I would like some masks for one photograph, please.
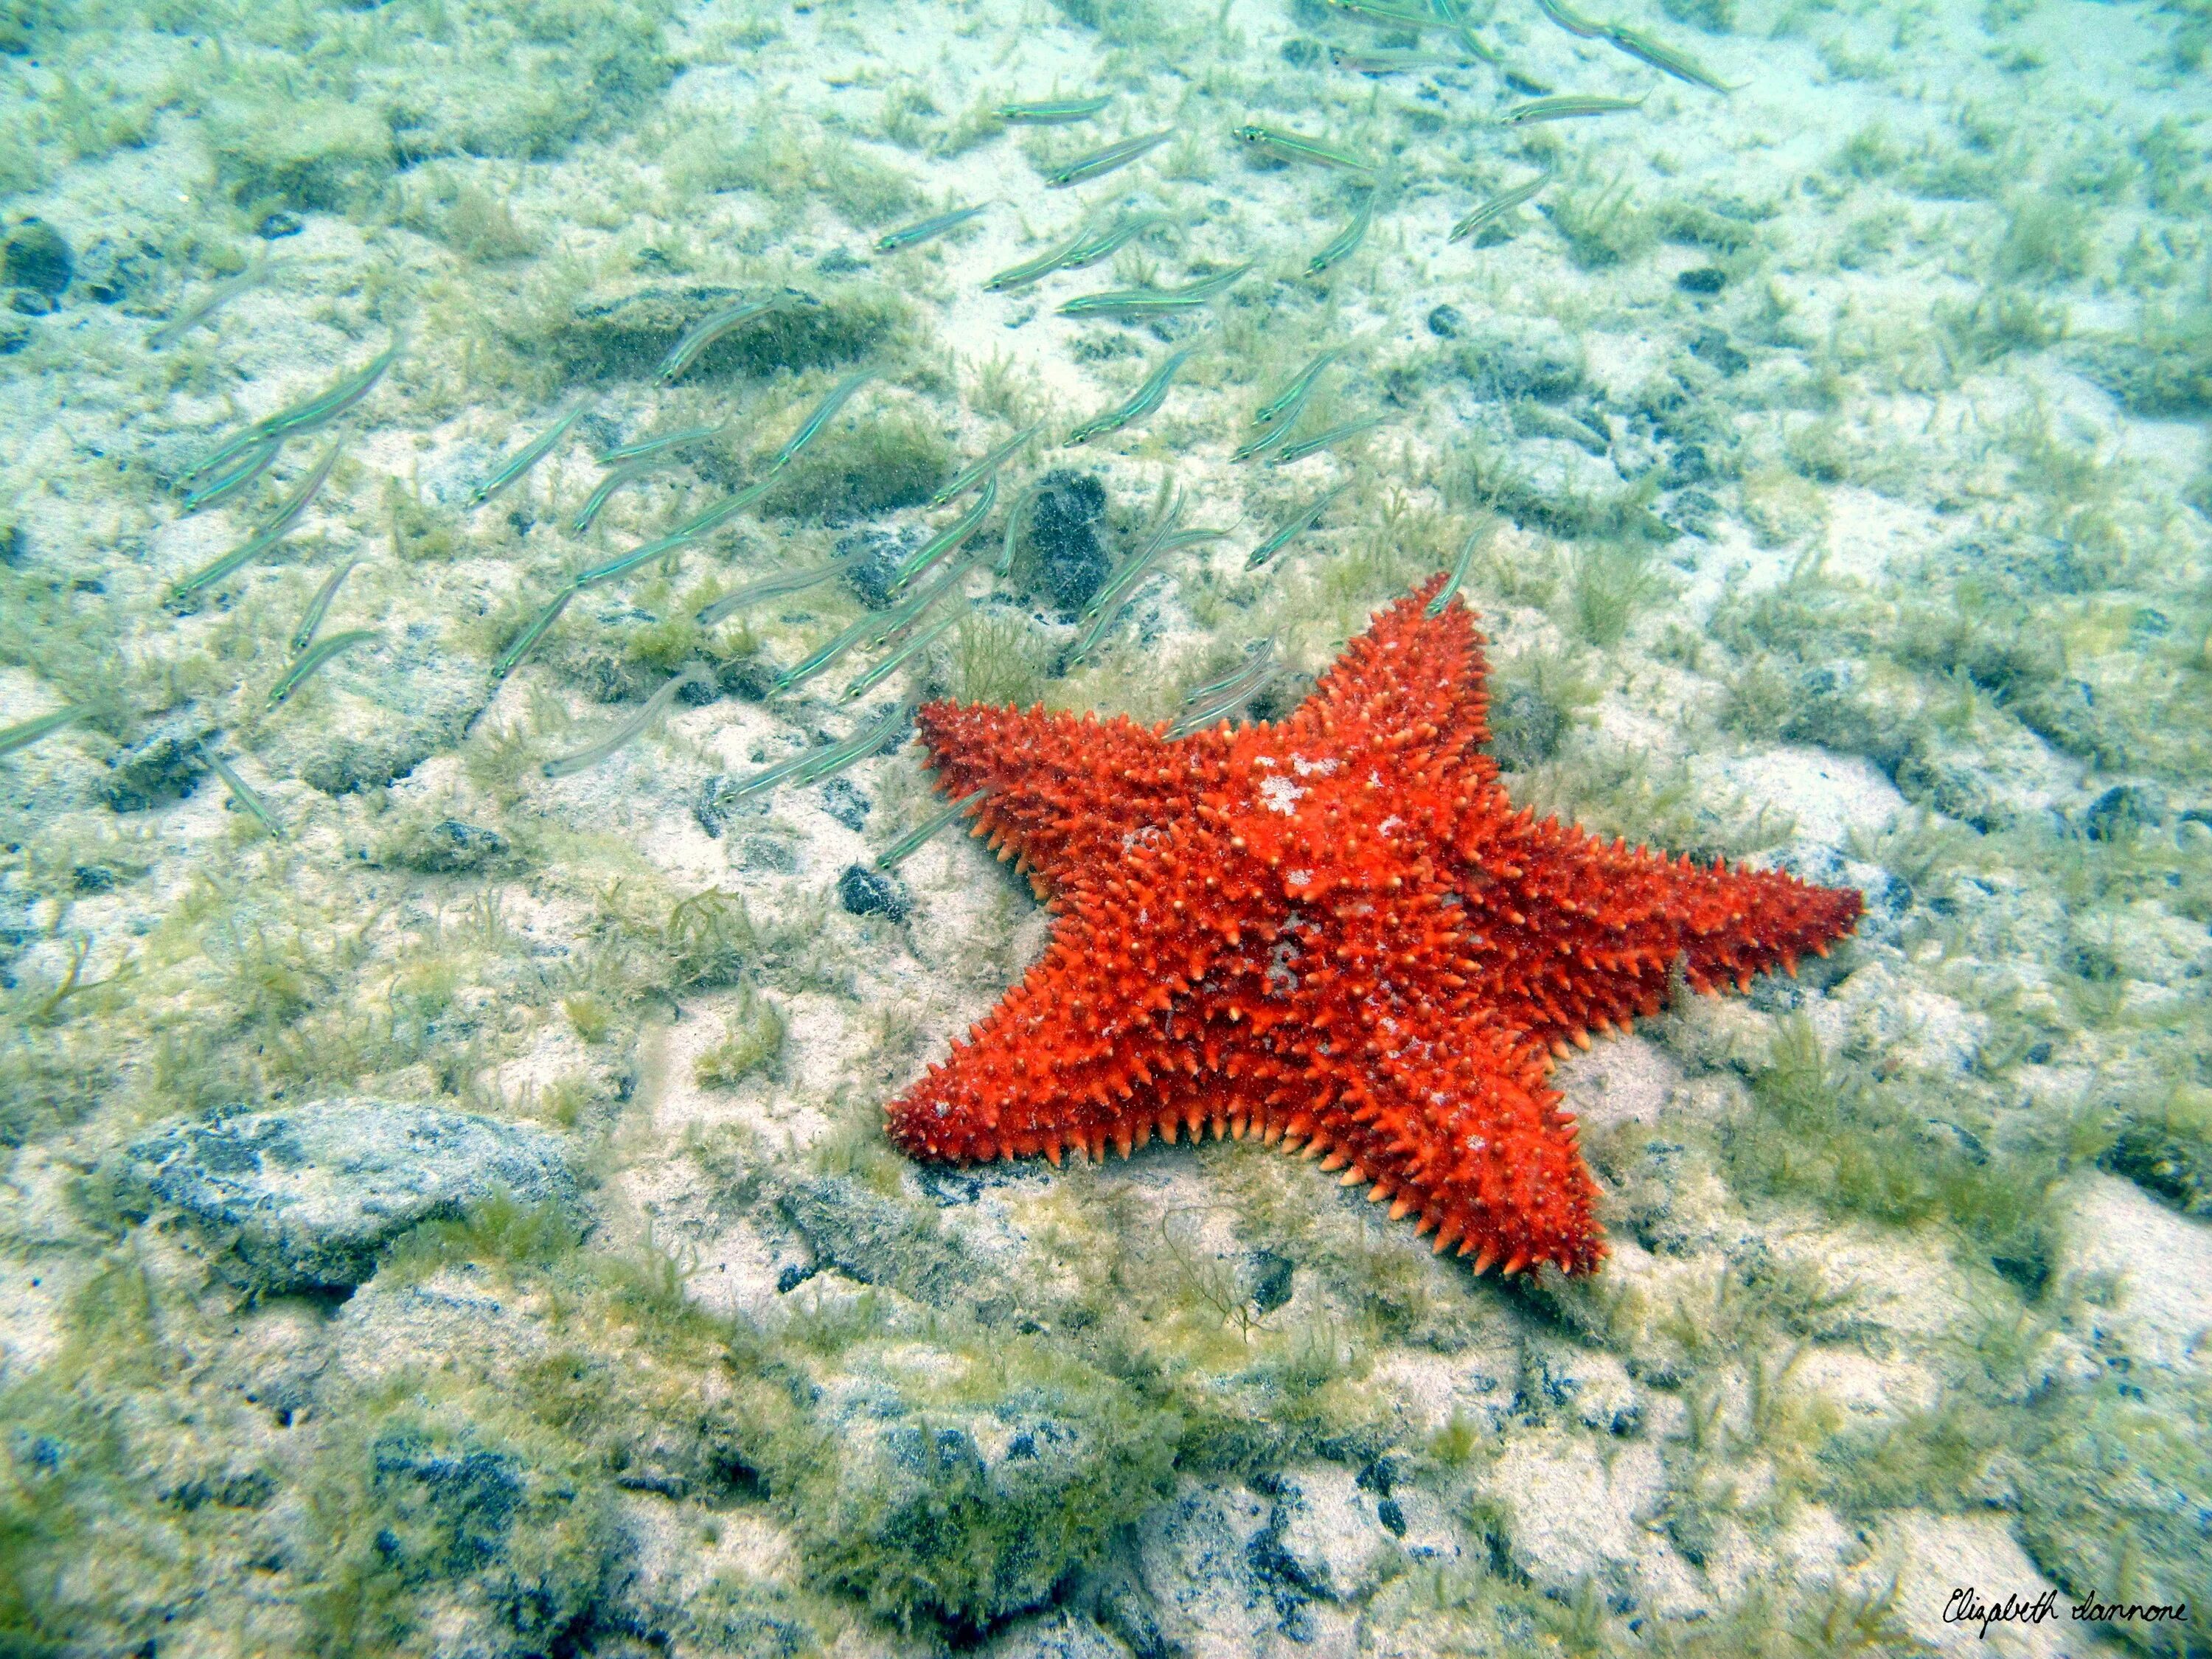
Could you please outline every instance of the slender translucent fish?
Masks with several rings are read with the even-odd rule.
[[[1500,61],[1499,57],[1480,39],[1468,22],[1457,0],[1431,0],[1431,9],[1441,21],[1453,32],[1471,53],[1486,62],[1495,64]]]
[[[348,560],[328,576],[311,600],[290,642],[290,648],[295,653],[305,650],[311,644],[339,589],[350,572],[361,562],[356,558]]]
[[[226,758],[218,752],[209,751],[207,758],[238,805],[254,817],[271,839],[282,839],[281,826],[263,799],[246,783]]]
[[[818,675],[867,635],[870,630],[881,625],[882,618],[871,613],[861,617],[825,643],[778,675],[771,686],[771,696],[795,689]]]
[[[1464,583],[1477,554],[1495,536],[1497,520],[1487,517],[1467,536],[1445,584],[1425,607],[1425,614],[1431,618],[1440,617],[1446,606]]]
[[[878,252],[890,252],[921,244],[945,234],[988,210],[988,204],[951,210],[886,234],[878,239],[874,246]]]
[[[1115,431],[1155,410],[1164,399],[1174,375],[1196,348],[1187,345],[1172,352],[1125,403],[1074,428],[1065,440],[1063,447],[1077,447],[1097,436]]]
[[[1272,661],[1274,647],[1273,639],[1264,638],[1247,647],[1244,662],[1224,676],[1192,689],[1182,700],[1182,707],[1188,708],[1198,706],[1245,681]]]
[[[980,529],[996,503],[997,480],[994,475],[988,478],[975,505],[957,520],[939,531],[901,565],[891,583],[892,592],[900,592],[910,585],[913,580],[945,556],[964,545]]]
[[[876,855],[876,869],[896,869],[945,825],[965,816],[998,793],[998,784],[986,783],[978,790],[969,790],[947,807],[932,813]]]
[[[5,756],[28,746],[88,717],[95,711],[88,707],[72,704],[0,731],[0,756]]]
[[[1351,254],[1362,244],[1371,225],[1377,191],[1370,188],[1364,192],[1350,222],[1343,229],[1314,256],[1306,268],[1307,276],[1318,275]]]
[[[1194,528],[1170,534],[1163,540],[1159,551],[1164,554],[1205,542],[1220,539],[1229,533],[1224,530],[1207,528]]]
[[[635,713],[618,724],[601,739],[575,751],[543,763],[540,770],[546,778],[557,780],[586,769],[614,755],[646,731],[687,686],[702,683],[712,685],[712,678],[697,664],[689,665],[662,684]]]
[[[1536,0],[1537,8],[1555,25],[1579,38],[1589,39],[1597,38],[1603,33],[1603,26],[1591,22],[1572,11],[1559,0]]]
[[[1028,286],[1068,265],[1080,253],[1093,233],[1088,222],[1070,238],[1043,253],[994,274],[982,284],[987,291],[1009,291]]]
[[[577,574],[573,586],[580,590],[611,581],[666,554],[680,550],[759,499],[778,482],[781,461],[777,462],[762,479],[705,510],[667,532],[621,556]]]
[[[841,700],[853,702],[866,695],[961,620],[973,609],[972,600],[969,605],[955,610],[914,634],[882,662],[871,668],[848,686]]]
[[[873,370],[864,370],[846,377],[828,394],[805,422],[782,447],[769,465],[771,471],[781,469],[808,447],[841,409],[860,389],[875,378]]]
[[[1371,0],[1325,0],[1330,9],[1363,21],[1382,26],[1420,30],[1445,27],[1435,16],[1422,11],[1376,3]]]
[[[726,429],[729,422],[725,422],[682,429],[677,432],[642,438],[610,450],[599,458],[601,466],[609,466],[658,454],[663,452],[695,444],[715,436]]]
[[[821,752],[794,775],[794,781],[804,787],[821,782],[878,753],[885,743],[900,733],[910,723],[916,702],[909,697],[897,703],[872,723],[832,749]]]
[[[1351,486],[1347,483],[1340,483],[1328,491],[1260,544],[1248,558],[1247,569],[1255,568],[1267,562],[1291,540],[1314,527],[1331,503]]]
[[[1011,572],[1015,556],[1017,544],[1024,516],[1044,489],[1042,482],[1036,482],[1026,486],[1017,496],[1008,510],[1000,555],[994,567],[994,574],[1003,578]]]
[[[374,629],[355,629],[328,636],[316,643],[299,656],[269,698],[270,708],[286,700],[296,688],[332,658],[358,644],[379,640],[380,636]]]
[[[1649,36],[1617,23],[1609,23],[1602,28],[1603,38],[1615,47],[1666,74],[1686,82],[1725,94],[1735,89],[1685,53]]]
[[[1554,177],[1553,170],[1548,168],[1533,179],[1506,191],[1481,204],[1454,226],[1447,240],[1453,242],[1467,239],[1505,214],[1528,201]]]
[[[562,588],[544,612],[520,634],[495,663],[493,672],[494,680],[502,680],[531,652],[564,611],[579,590],[574,584]]]
[[[966,573],[980,562],[981,550],[971,550],[955,556],[927,583],[876,617],[877,629],[862,641],[866,649],[878,649],[907,629],[940,599],[957,590]]]
[[[994,786],[985,785],[966,794],[934,814],[881,852],[875,861],[878,868],[889,872],[945,827],[969,812],[994,792]]]
[[[1357,156],[1300,135],[1249,124],[1235,129],[1232,135],[1249,147],[1285,161],[1313,162],[1372,179],[1377,171],[1374,164]]]
[[[1057,310],[1061,315],[1139,317],[1170,313],[1198,307],[1212,301],[1255,268],[1250,261],[1229,270],[1171,289],[1142,289],[1109,291],[1079,296],[1062,304]]]
[[[317,465],[265,526],[244,544],[178,583],[173,596],[182,598],[227,576],[274,547],[293,527],[327,477],[343,446],[343,436],[331,446]]]
[[[1270,663],[1261,665],[1250,677],[1206,702],[1188,710],[1171,725],[1166,736],[1177,739],[1209,726],[1244,708],[1285,672],[1281,665]]]
[[[1065,125],[1089,118],[1102,112],[1112,100],[1113,94],[1085,98],[1022,102],[1000,106],[996,112],[1000,120],[1017,125]]]
[[[581,535],[588,532],[590,526],[617,490],[659,468],[664,463],[661,456],[655,454],[641,458],[615,467],[596,487],[572,521],[572,533]]]
[[[1425,69],[1465,67],[1467,59],[1462,55],[1431,53],[1406,50],[1378,50],[1362,53],[1339,47],[1329,48],[1332,66],[1350,72],[1371,75],[1398,73]]]
[[[186,514],[192,513],[246,487],[267,470],[283,447],[282,440],[269,440],[243,453],[231,469],[185,495],[181,509]]]
[[[1636,111],[1643,107],[1649,93],[1635,100],[1588,94],[1559,94],[1523,102],[1504,112],[1498,118],[1500,124],[1512,125],[1528,125]]]
[[[1350,438],[1384,424],[1388,417],[1373,416],[1340,423],[1310,437],[1285,447],[1273,457],[1270,464],[1273,465],[1288,465],[1330,447]]]
[[[820,565],[769,575],[743,585],[699,611],[696,619],[701,626],[713,626],[748,606],[817,586],[872,556],[871,552],[866,550],[834,558]]]
[[[1070,666],[1081,661],[1095,649],[1127,611],[1131,595],[1127,591],[1119,599],[1099,612],[1083,637],[1069,653],[1066,661]]]
[[[397,333],[386,349],[361,370],[317,395],[251,425],[196,463],[182,477],[187,482],[225,463],[234,456],[255,445],[301,434],[324,428],[367,397],[404,348],[404,335]]]
[[[1081,269],[1103,261],[1134,237],[1158,226],[1173,222],[1173,216],[1163,213],[1147,213],[1132,216],[1090,237],[1082,240],[1075,252],[1064,261],[1065,269]]]
[[[264,253],[243,270],[215,284],[207,293],[149,335],[146,343],[150,349],[163,349],[173,344],[191,329],[209,319],[233,299],[264,281],[276,264]]]
[[[1241,462],[1249,460],[1266,452],[1280,447],[1287,439],[1298,413],[1293,409],[1291,419],[1280,421],[1265,428],[1231,453],[1232,462]]]
[[[657,371],[663,381],[672,381],[685,372],[708,347],[739,327],[760,317],[781,310],[790,303],[791,295],[781,294],[741,301],[709,314],[685,333],[665,356]]]
[[[1285,428],[1301,413],[1321,374],[1350,349],[1340,344],[1324,349],[1314,356],[1280,392],[1255,411],[1253,418],[1256,424],[1273,423],[1285,415]]]
[[[841,742],[803,757],[804,763],[792,775],[793,783],[803,787],[822,782],[879,753],[888,741],[898,736],[911,721],[915,702],[910,698],[899,702],[868,726]]]
[[[1053,187],[1064,187],[1096,179],[1135,161],[1175,136],[1172,129],[1133,137],[1073,161],[1046,173],[1047,183]]]
[[[911,718],[912,702],[901,702],[888,713],[841,742],[817,746],[725,786],[717,794],[719,803],[735,803],[790,779],[802,783],[819,781],[870,755]]]
[[[1146,542],[1118,566],[1083,608],[1083,617],[1097,617],[1114,607],[1133,589],[1156,558],[1162,553],[1183,510],[1183,496],[1179,490],[1154,526]]]
[[[960,473],[931,497],[931,506],[943,506],[996,473],[1002,465],[1042,430],[1046,422],[1040,421],[1029,425]]]
[[[547,430],[514,454],[470,494],[469,503],[471,507],[482,505],[519,481],[551,450],[589,408],[587,400],[579,400],[561,415]]]

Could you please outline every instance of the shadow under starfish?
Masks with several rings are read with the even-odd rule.
[[[913,1157],[964,1162],[1083,1150],[1092,1158],[1207,1129],[1299,1150],[1465,1255],[1510,1274],[1546,1261],[1572,1274],[1594,1270],[1607,1251],[1574,1122],[1546,1079],[1565,1045],[1658,1012],[1676,964],[1693,989],[1748,988],[1753,974],[1819,952],[1855,927],[1863,896],[1775,872],[1698,866],[1516,810],[1489,757],[1483,641],[1462,601],[1425,615],[1443,577],[1379,612],[1286,720],[1170,738],[1128,720],[935,702],[918,711],[918,731],[949,796],[989,787],[975,830],[1021,864],[1059,919],[1047,954],[951,1054],[886,1109],[890,1137]]]

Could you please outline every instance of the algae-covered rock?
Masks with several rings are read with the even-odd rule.
[[[1581,389],[1587,372],[1583,350],[1559,324],[1547,318],[1520,318],[1500,314],[1468,324],[1459,335],[1454,359],[1461,373],[1473,381],[1484,398],[1508,402],[1519,398],[1554,399]]]
[[[2105,1627],[2154,1654],[2178,1656],[2212,1652],[2212,1612],[2204,1602],[2205,1567],[2212,1553],[2212,1391],[2202,1379],[2138,1369],[2134,1381],[2123,1370],[2092,1387],[2063,1394],[2045,1403],[2017,1481],[2021,1533],[2038,1565],[2078,1600],[2188,1607],[2189,1618],[2172,1623],[2121,1618]]]
[[[613,1583],[623,1551],[610,1491],[589,1473],[568,1468],[562,1446],[528,1422],[480,1401],[466,1414],[447,1404],[427,1407],[411,1402],[368,1419],[352,1455],[325,1462],[304,1547],[317,1560],[326,1628],[352,1634],[347,1648],[507,1659],[568,1651]]]
[[[443,648],[426,628],[415,628],[391,639],[345,653],[325,667],[271,717],[270,734],[258,747],[259,758],[274,775],[291,775],[325,794],[339,796],[380,787],[407,775],[427,757],[457,745],[489,693],[480,665]]]
[[[847,1358],[847,1367],[819,1402],[817,1416],[836,1449],[833,1468],[817,1464],[800,1475],[793,1518],[813,1574],[907,1629],[934,1623],[955,1632],[977,1630],[1046,1601],[1069,1572],[1095,1559],[1118,1529],[1152,1505],[1168,1478],[1182,1424],[1126,1384],[1061,1352],[1015,1340],[986,1353],[904,1343]]]
[[[191,794],[209,770],[204,751],[210,732],[204,725],[173,721],[112,757],[108,763],[113,774],[100,793],[105,804],[115,812],[145,811],[177,801]]]
[[[286,1109],[208,1116],[174,1124],[131,1145],[111,1174],[125,1208],[172,1207],[228,1250],[228,1259],[245,1287],[258,1294],[347,1289],[369,1278],[385,1244],[422,1221],[457,1217],[469,1206],[502,1191],[524,1204],[553,1205],[580,1222],[582,1204],[557,1140],[543,1131],[433,1106],[342,1097]]]
[[[856,283],[811,293],[783,289],[786,303],[745,322],[706,348],[684,371],[685,384],[853,362],[881,343],[908,313],[905,302],[889,289]],[[693,325],[747,298],[763,297],[773,291],[705,283],[646,283],[634,288],[596,292],[576,301],[551,346],[569,373],[597,378],[641,378],[653,374],[669,350]]]
[[[804,1238],[819,1266],[832,1267],[860,1283],[885,1285],[933,1306],[945,1307],[970,1290],[978,1277],[978,1268],[957,1243],[941,1233],[927,1216],[844,1176],[824,1176],[794,1180],[775,1199],[777,1212]]]

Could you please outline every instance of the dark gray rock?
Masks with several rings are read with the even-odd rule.
[[[116,812],[143,811],[178,801],[190,795],[210,770],[204,757],[205,730],[173,725],[159,730],[113,757],[109,763],[112,775],[101,796],[106,805]]]
[[[2194,1218],[2212,1219],[2212,1166],[2207,1164],[2203,1143],[2178,1134],[2162,1121],[2132,1120],[2098,1162],[2104,1169],[2130,1180]]]
[[[846,911],[857,915],[880,915],[894,921],[904,920],[911,906],[900,884],[893,878],[860,865],[848,866],[836,884],[840,901]]]
[[[295,1108],[180,1121],[131,1146],[109,1172],[120,1206],[131,1214],[169,1207],[226,1248],[227,1263],[242,1288],[261,1295],[349,1289],[374,1274],[380,1253],[392,1239],[422,1221],[452,1218],[498,1192],[532,1205],[552,1204],[580,1225],[584,1207],[556,1138],[543,1131],[428,1105],[341,1097]]]
[[[75,260],[70,246],[61,234],[39,218],[27,217],[10,228],[0,250],[0,266],[4,266],[4,280],[9,285],[30,289],[49,296],[58,296],[68,289],[75,271]]]
[[[914,529],[896,532],[868,527],[844,535],[834,544],[833,556],[840,558],[865,555],[845,574],[845,580],[854,593],[872,610],[883,609],[890,603],[890,584],[907,557],[921,545],[921,533]]]
[[[1426,325],[1431,334],[1440,338],[1451,339],[1458,337],[1465,325],[1464,314],[1453,306],[1446,302],[1432,308],[1426,317]]]
[[[1290,1259],[1265,1249],[1252,1252],[1245,1262],[1243,1276],[1249,1297],[1261,1315],[1270,1314],[1290,1302],[1294,1288],[1295,1263]]]
[[[1041,587],[1066,617],[1072,618],[1103,583],[1111,562],[1100,540],[1097,530],[1106,511],[1106,491],[1097,476],[1062,470],[1046,475],[1032,509],[1029,539],[1041,566]]]
[[[848,779],[841,777],[830,780],[821,787],[819,793],[821,804],[825,812],[844,827],[856,833],[862,830],[872,807],[870,799]]]
[[[2083,827],[2089,840],[2108,842],[2122,840],[2136,830],[2158,825],[2165,817],[2166,802],[2162,791],[2152,785],[2123,784],[2106,789],[2082,814]]]
[[[257,234],[265,240],[279,240],[300,234],[304,229],[304,222],[300,215],[287,210],[280,210],[264,216],[257,228]]]
[[[1676,284],[1680,291],[1699,295],[1712,295],[1722,292],[1727,284],[1727,274],[1717,267],[1700,267],[1683,270],[1677,275]]]

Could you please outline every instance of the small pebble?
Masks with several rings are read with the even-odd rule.
[[[848,866],[836,884],[840,900],[845,910],[856,915],[881,915],[894,921],[903,920],[908,913],[910,903],[894,878],[858,865]]]
[[[257,234],[265,240],[273,240],[300,234],[304,228],[304,222],[296,213],[281,210],[265,216],[257,228]]]
[[[58,232],[41,220],[29,216],[9,230],[0,263],[4,264],[4,276],[8,284],[56,297],[68,288],[74,274],[74,258],[69,243]]]
[[[1675,283],[1681,291],[1701,295],[1709,295],[1721,293],[1728,281],[1724,272],[1715,267],[1703,267],[1686,270],[1679,273]]]
[[[1449,339],[1457,337],[1464,324],[1464,315],[1455,307],[1447,303],[1438,305],[1427,314],[1426,325],[1432,334],[1441,338]]]

